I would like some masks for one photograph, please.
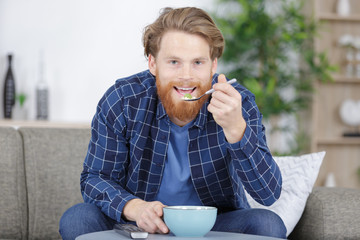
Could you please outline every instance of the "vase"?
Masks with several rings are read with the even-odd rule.
[[[353,63],[355,58],[355,53],[353,48],[348,47],[346,51],[346,58],[345,75],[346,77],[350,78],[354,77],[354,67]]]
[[[336,187],[336,181],[334,173],[330,172],[329,172],[326,177],[324,185],[326,187]]]
[[[337,5],[337,6],[336,10],[338,15],[343,16],[349,16],[350,14],[350,5],[349,0],[338,0]]]
[[[356,61],[356,70],[355,77],[359,79],[360,79],[360,49],[358,49],[356,55],[355,59]]]

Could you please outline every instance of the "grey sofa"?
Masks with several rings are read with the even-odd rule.
[[[21,127],[16,129],[11,127],[0,127],[0,235],[0,239],[61,239],[58,230],[59,219],[66,209],[82,200],[80,192],[79,179],[90,136],[90,128],[73,128],[63,127],[59,128],[31,127]],[[360,239],[360,190],[337,188],[329,188],[315,187],[307,202],[306,208],[301,219],[289,239]]]

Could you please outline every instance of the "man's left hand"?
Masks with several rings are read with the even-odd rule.
[[[242,101],[241,94],[231,85],[226,83],[226,79],[225,75],[221,74],[218,77],[218,82],[213,87],[215,91],[212,95],[210,103],[208,107],[208,111],[212,113],[215,120],[223,129],[227,140],[229,143],[233,143],[237,142],[241,140],[245,132],[246,124],[242,114]]]

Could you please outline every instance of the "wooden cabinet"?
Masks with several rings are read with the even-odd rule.
[[[346,34],[356,37],[360,37],[360,0],[349,0],[350,6],[350,16],[339,16],[336,12],[337,0],[313,0],[314,17],[321,22],[319,36],[315,41],[315,47],[317,51],[327,52],[330,62],[335,65],[339,66],[339,70],[334,76],[334,82],[323,84],[325,83],[316,82],[316,90],[313,103],[312,120],[312,141],[311,143],[312,151],[321,151],[323,150],[327,152],[317,180],[316,185],[323,185],[329,172],[334,174],[337,186],[353,188],[360,188],[360,176],[358,172],[360,168],[360,137],[344,137],[342,133],[353,130],[353,128],[343,123],[340,117],[339,110],[342,103],[347,99],[360,100],[360,78],[355,76],[348,76],[346,73],[346,48],[339,44],[339,39]]]

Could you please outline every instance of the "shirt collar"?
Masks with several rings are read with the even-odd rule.
[[[157,119],[159,120],[164,117],[168,115],[167,114],[161,101],[159,97],[157,95],[158,99],[157,112]]]

